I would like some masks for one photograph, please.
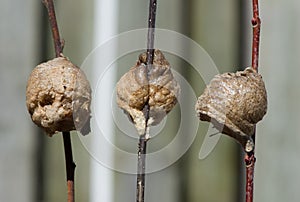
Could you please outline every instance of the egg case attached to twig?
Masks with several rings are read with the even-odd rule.
[[[253,68],[249,67],[243,71],[239,71],[235,73],[227,73],[216,75],[205,89],[202,95],[199,97],[195,107],[198,117],[203,121],[211,122],[219,131],[236,139],[245,149],[247,151],[253,150],[254,146],[251,136],[255,134],[255,125],[265,116],[267,109],[267,95],[264,83],[260,74],[257,73]]]
[[[148,72],[146,68],[147,56],[146,52],[141,54],[135,66],[134,66],[125,74],[121,78],[117,84],[117,105],[121,108],[129,115],[130,119],[135,125],[140,136],[145,133],[146,126],[155,125],[159,124],[164,117],[169,113],[176,104],[180,91],[180,86],[173,76],[169,62],[165,58],[163,54],[160,50],[155,50],[154,55],[154,60]],[[150,109],[149,112],[149,120],[147,121],[143,110],[146,104],[149,104]]]
[[[57,132],[65,132],[78,129],[83,135],[90,133],[90,118],[91,90],[89,83],[83,71],[72,63],[65,57],[58,57],[41,64],[34,68],[29,77],[26,89],[26,104],[32,119],[32,121],[40,127],[50,136]]]

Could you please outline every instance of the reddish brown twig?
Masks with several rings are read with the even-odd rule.
[[[258,0],[252,0],[253,12],[253,16],[252,21],[251,19],[253,29],[252,48],[252,67],[257,71],[258,71],[259,59],[259,51],[260,35],[261,21],[259,17],[259,13]],[[253,202],[254,181],[254,175],[255,161],[256,159],[254,150],[250,152],[247,152],[245,156],[246,172],[246,202]],[[255,135],[254,133],[253,137],[254,145],[255,143]]]
[[[259,55],[259,49],[260,35],[261,21],[259,17],[259,13],[258,0],[253,0],[253,17],[251,21],[252,21],[253,31],[252,49],[252,67],[257,71],[258,71]]]
[[[49,20],[51,27],[52,34],[53,38],[55,51],[56,57],[59,57],[60,55],[63,51],[63,46],[62,42],[60,38],[59,31],[56,18],[55,10],[53,0],[44,0],[42,1],[47,9],[48,13]]]
[[[147,142],[149,137],[148,136],[149,129],[147,128],[146,128],[145,133],[144,135],[140,136],[139,140],[138,153],[138,161],[137,178],[136,199],[137,202],[144,202],[145,182],[145,178],[146,156],[146,152]],[[149,67],[150,69],[153,64],[154,54],[154,35],[155,27],[156,15],[157,1],[155,0],[150,0],[149,3],[149,9],[148,26],[147,47],[147,62],[146,69],[147,67],[147,72],[149,72]],[[145,115],[146,121],[146,127],[149,127],[148,126],[149,113],[150,107],[147,100],[147,104],[145,105],[143,110]]]
[[[74,202],[74,174],[76,165],[75,164],[73,160],[71,141],[70,132],[63,132],[63,137],[65,156],[67,182],[68,202]],[[54,40],[55,53],[56,57],[57,57],[61,56],[63,49],[63,44],[60,38],[59,31],[56,18],[54,5],[53,0],[44,0],[42,1],[47,9],[50,23],[52,32],[53,42]]]
[[[246,202],[252,202],[253,200],[253,193],[254,175],[254,168],[255,160],[256,160],[253,152],[248,152],[250,153],[246,153],[245,156],[246,174]]]

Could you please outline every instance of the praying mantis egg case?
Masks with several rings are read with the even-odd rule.
[[[29,77],[26,89],[26,105],[33,122],[40,127],[50,136],[57,132],[65,132],[78,129],[84,135],[90,132],[90,115],[91,93],[91,89],[88,81],[83,71],[73,64],[66,57],[59,57],[41,64],[34,68]]]
[[[199,97],[195,107],[198,117],[203,121],[210,121],[219,131],[236,139],[245,146],[246,142],[255,132],[255,125],[263,118],[267,111],[267,95],[264,83],[260,74],[257,73],[253,68],[249,67],[243,71],[239,71],[235,73],[225,73],[220,75],[216,75],[205,89],[202,95]]]
[[[145,115],[143,111],[144,107],[148,103],[150,107],[148,125],[158,125],[168,112],[169,113],[176,104],[180,91],[180,86],[173,76],[169,62],[165,58],[162,52],[158,50],[155,50],[153,64],[149,69],[148,76],[146,71],[147,54],[146,52],[141,54],[135,66],[134,66],[125,74],[121,78],[117,84],[117,105],[130,115],[132,121],[138,130],[139,134],[142,134],[145,129],[146,125]]]

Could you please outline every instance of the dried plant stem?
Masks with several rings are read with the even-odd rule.
[[[152,63],[153,65],[154,53],[154,37],[155,31],[156,13],[157,1],[155,0],[150,0],[149,9],[148,27],[147,47],[147,65],[151,67]]]
[[[53,0],[44,0],[42,1],[47,9],[49,18],[49,21],[51,26],[52,36],[53,38],[55,51],[56,57],[59,57],[60,55],[63,51],[63,44],[60,38],[59,31],[56,18],[55,10]]]
[[[248,152],[250,153],[246,153],[245,157],[246,173],[246,202],[252,202],[253,200],[253,193],[254,175],[254,168],[255,160],[256,160],[253,152]]]
[[[253,16],[252,21],[251,19],[253,29],[252,48],[252,66],[257,72],[258,70],[259,58],[259,49],[260,35],[261,21],[259,17],[259,13],[258,0],[252,0],[253,12]],[[250,152],[247,152],[245,156],[246,172],[246,202],[253,202],[254,181],[254,176],[255,160],[256,160],[255,156],[255,152],[254,150]],[[254,133],[253,137],[254,145],[255,143],[255,135]]]
[[[67,182],[68,202],[73,202],[75,201],[74,196],[74,174],[76,165],[75,164],[73,160],[71,141],[70,132],[63,132],[63,137],[65,156]],[[53,42],[54,40],[55,53],[56,57],[57,57],[61,56],[63,49],[63,44],[60,38],[59,31],[56,18],[54,5],[53,0],[44,0],[42,1],[47,9],[50,23],[52,32]]]
[[[138,148],[138,163],[137,182],[137,186],[136,201],[139,202],[144,202],[145,181],[145,177],[146,155],[147,139],[146,135],[142,135],[144,136],[140,136]]]
[[[70,133],[68,132],[63,132],[63,138],[65,153],[66,172],[67,176],[67,186],[68,198],[68,202],[73,202],[75,201],[74,196],[74,173],[76,165],[75,164],[73,161],[72,150],[70,135]]]
[[[253,31],[252,48],[252,67],[257,71],[258,71],[259,55],[259,49],[260,35],[261,21],[259,17],[259,13],[258,0],[252,0],[253,4],[253,16],[252,21]]]
[[[146,121],[146,125],[145,134],[141,135],[139,139],[138,152],[138,161],[137,184],[136,201],[139,202],[144,202],[145,186],[145,176],[146,158],[146,154],[147,142],[149,138],[149,131],[148,124],[150,107],[147,100],[146,106],[145,105],[143,110],[145,115]],[[155,27],[156,15],[157,1],[155,0],[149,0],[149,10],[148,25],[147,46],[147,63],[146,67],[148,72],[149,72],[150,67],[151,68],[153,64],[154,54],[154,39]]]

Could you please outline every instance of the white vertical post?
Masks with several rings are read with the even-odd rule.
[[[94,47],[98,46],[116,34],[117,34],[118,22],[118,0],[96,0],[94,10],[95,15],[94,24]],[[113,202],[113,171],[105,167],[95,160],[93,158],[91,161],[90,197],[90,202],[100,202],[98,201]],[[96,98],[102,103],[95,103],[100,106],[106,106],[101,108],[101,116],[107,117],[104,119],[110,127],[109,128],[110,134],[105,135],[113,135],[113,125],[111,115],[110,107],[110,99],[100,99]],[[102,97],[111,97],[114,87],[114,74],[109,74],[113,78],[105,79],[106,83],[103,85],[107,86],[101,94]],[[94,61],[93,71],[94,79],[99,79],[101,70],[101,64],[96,64],[101,61]],[[92,140],[92,144],[93,150],[97,150],[97,146],[98,148],[100,139],[98,135],[93,135]],[[112,161],[113,161],[113,152],[108,149],[105,152],[106,157]],[[115,53],[116,50],[112,48],[106,51],[111,51],[110,55]]]

